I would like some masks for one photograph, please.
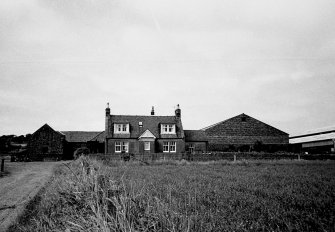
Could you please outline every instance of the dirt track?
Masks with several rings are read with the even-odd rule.
[[[19,162],[15,163],[7,162],[5,164],[5,170],[6,174],[0,178],[0,232],[6,231],[11,224],[12,224],[19,214],[23,211],[25,206],[38,192],[46,183],[50,179],[53,170],[55,166],[60,164],[60,162],[31,162],[23,163]]]

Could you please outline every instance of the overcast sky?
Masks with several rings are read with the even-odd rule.
[[[328,0],[182,0],[0,0],[0,134],[21,134],[32,133],[46,122],[56,130],[103,130],[106,103],[110,102],[111,114],[128,114],[149,115],[153,105],[157,115],[172,115],[176,104],[180,103],[184,129],[199,129],[240,114],[245,113],[293,135],[299,132],[335,124],[335,0]]]

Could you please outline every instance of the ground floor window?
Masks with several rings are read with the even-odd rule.
[[[163,142],[163,152],[176,152],[176,142],[172,141],[170,142]]]
[[[193,153],[194,151],[194,144],[190,144],[189,147],[189,149],[188,149],[190,153]]]
[[[115,151],[116,153],[120,153],[123,152],[128,153],[129,142],[115,142]]]

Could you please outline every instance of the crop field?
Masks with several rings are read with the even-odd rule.
[[[11,227],[10,231],[335,231],[335,161],[296,161],[288,160],[266,161],[240,161],[236,162],[224,161],[191,163],[180,161],[157,162],[153,165],[148,166],[133,162],[104,164],[98,161],[83,157],[69,164],[64,164],[55,173],[53,182],[42,191],[17,223]]]

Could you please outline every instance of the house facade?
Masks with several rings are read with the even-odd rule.
[[[151,114],[147,116],[141,115],[112,115],[110,112],[109,104],[104,112],[106,112],[105,119],[105,154],[117,155],[123,153],[180,153],[185,151],[185,137],[181,119],[181,111],[178,105],[174,115],[168,116],[156,116],[154,112],[154,108],[152,108]]]

